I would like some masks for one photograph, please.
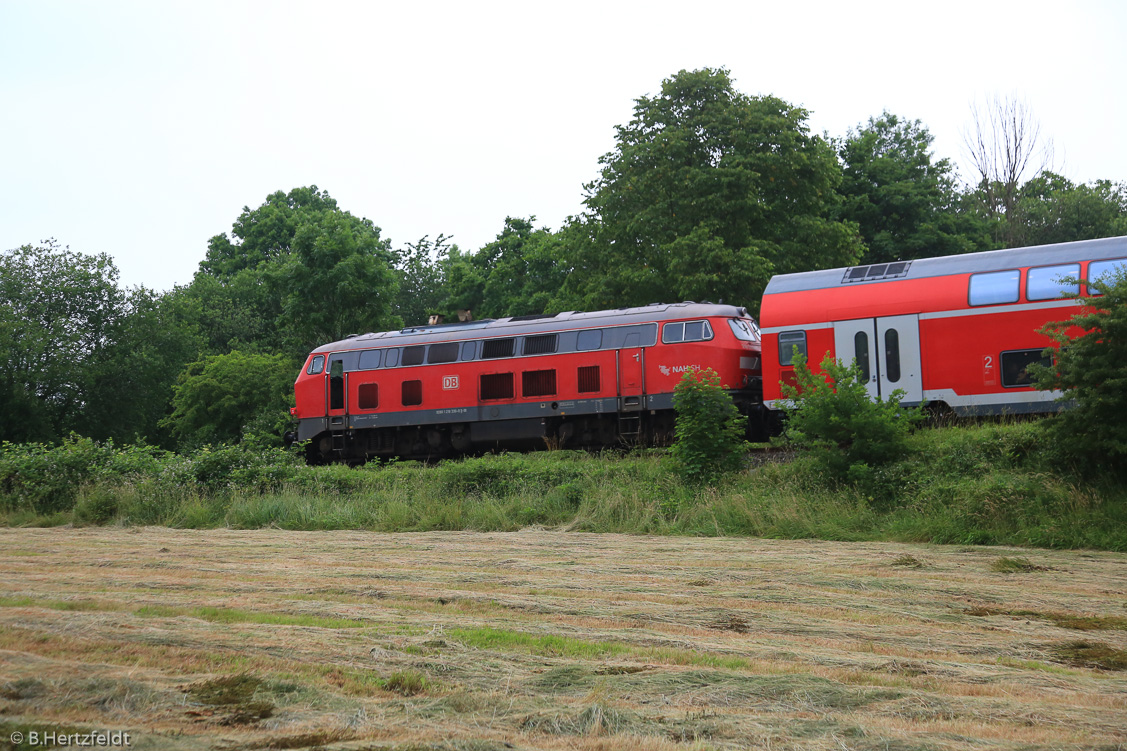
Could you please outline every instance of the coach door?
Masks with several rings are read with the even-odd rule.
[[[866,389],[870,397],[875,400],[880,394],[879,364],[876,355],[875,320],[871,318],[834,322],[835,355],[837,359],[846,365],[855,360],[861,372],[861,378],[866,384]],[[812,367],[819,363],[811,363]]]
[[[901,389],[905,392],[903,402],[916,403],[922,400],[922,386],[918,321],[918,316],[914,314],[834,322],[835,351],[837,359],[846,363],[855,358],[870,397],[888,398],[894,390]]]
[[[902,389],[905,393],[903,401],[910,404],[922,402],[922,382],[918,315],[908,315],[885,317],[876,319],[877,346],[881,352],[880,383],[880,392],[886,399],[895,389]]]

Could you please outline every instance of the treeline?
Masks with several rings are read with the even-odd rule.
[[[110,257],[78,254],[51,241],[0,252],[0,440],[56,442],[71,432],[125,444],[140,441],[189,452],[209,443],[241,441],[254,445],[274,444],[287,424],[292,382],[302,357],[314,346],[352,334],[425,323],[429,315],[469,311],[476,318],[627,306],[684,299],[727,301],[754,309],[771,274],[866,263],[1127,234],[1127,184],[1107,181],[1077,184],[1036,164],[1038,144],[1021,125],[1031,116],[1017,104],[1005,101],[974,117],[967,136],[978,174],[960,182],[949,159],[935,157],[926,126],[886,112],[836,139],[810,133],[807,111],[774,97],[737,92],[726,70],[681,71],[662,83],[660,94],[638,98],[631,121],[617,127],[616,148],[600,158],[597,178],[583,187],[584,210],[554,230],[536,225],[535,217],[508,217],[494,241],[475,251],[462,251],[442,234],[395,247],[372,221],[352,215],[316,185],[272,194],[258,208],[245,207],[229,232],[213,237],[194,280],[167,292],[122,288]]]

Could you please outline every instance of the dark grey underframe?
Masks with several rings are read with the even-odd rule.
[[[673,409],[673,395],[669,393],[642,396],[638,405],[626,402],[632,397],[602,397],[583,399],[546,400],[538,402],[511,402],[487,403],[459,408],[402,411],[372,414],[351,414],[332,419],[325,417],[300,419],[297,440],[307,440],[326,431],[380,428],[483,423],[536,418],[563,418],[590,415],[617,415],[621,413],[635,413],[640,410],[664,411]],[[731,391],[734,397],[741,392]]]

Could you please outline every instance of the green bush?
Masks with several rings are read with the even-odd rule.
[[[1127,414],[1127,270],[1121,265],[1113,276],[1087,283],[1090,291],[1100,293],[1099,297],[1087,298],[1081,311],[1065,321],[1049,323],[1040,330],[1054,341],[1054,346],[1045,351],[1054,355],[1054,367],[1034,366],[1032,370],[1039,388],[1063,390],[1062,399],[1075,404],[1049,424],[1056,450],[1084,469],[1127,475]]]
[[[673,402],[676,411],[675,442],[669,455],[690,483],[709,483],[726,473],[737,471],[744,465],[747,448],[744,438],[746,418],[741,416],[727,391],[721,386],[719,375],[711,369],[699,370],[687,370],[675,388]]]
[[[797,353],[794,360],[797,387],[782,383],[783,396],[790,402],[787,408],[787,439],[809,451],[831,479],[861,486],[880,484],[879,468],[901,458],[907,451],[907,439],[913,427],[921,418],[921,412],[900,407],[904,391],[894,391],[887,400],[872,399],[866,389],[866,382],[855,364],[843,365],[827,352],[819,374],[812,373],[802,355]]]
[[[24,509],[46,514],[72,510],[81,489],[94,482],[116,484],[131,478],[155,473],[171,455],[154,447],[141,445],[117,449],[110,440],[104,443],[72,434],[57,446],[35,443],[17,444],[5,442],[0,445],[0,510],[11,511]]]

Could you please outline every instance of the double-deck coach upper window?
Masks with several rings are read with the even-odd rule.
[[[1010,303],[1017,302],[1019,298],[1020,270],[1005,271],[975,274],[971,275],[969,287],[969,305],[976,306]]]
[[[1094,261],[1089,264],[1088,271],[1088,281],[1102,281],[1109,284],[1113,282],[1116,272],[1127,274],[1127,259],[1117,259],[1102,261]],[[1098,295],[1103,294],[1089,284],[1087,292],[1091,295]]]
[[[1030,268],[1027,275],[1026,298],[1031,301],[1061,298],[1068,294],[1078,294],[1079,290],[1078,280],[1080,275],[1080,265],[1078,263],[1035,268]],[[1065,283],[1063,279],[1072,279],[1072,283]]]

